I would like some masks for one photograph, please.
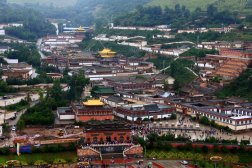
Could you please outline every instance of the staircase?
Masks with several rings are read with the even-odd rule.
[[[108,159],[112,159],[113,156],[113,159],[123,159],[123,153],[105,153],[107,154],[102,154],[102,159],[105,159],[103,160]]]
[[[193,73],[194,75],[198,76],[198,74],[188,67],[184,67]]]

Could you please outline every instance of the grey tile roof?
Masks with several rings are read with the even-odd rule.
[[[143,106],[145,110],[148,110],[150,112],[155,112],[160,111],[160,110],[157,105],[158,104],[152,104],[150,105],[145,105]]]

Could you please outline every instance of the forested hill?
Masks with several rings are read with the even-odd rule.
[[[184,5],[185,6],[191,11],[195,10],[198,6],[199,7],[204,11],[206,11],[208,5],[213,4],[219,10],[225,10],[227,9],[231,11],[246,12],[251,12],[252,4],[252,0],[154,0],[147,4],[147,6],[151,6],[155,5],[157,6],[159,5],[164,9],[166,5],[172,8],[178,3],[182,6]]]
[[[124,14],[117,17],[114,21],[114,25],[116,26],[120,25],[125,26],[144,26],[167,25],[171,24],[171,27],[179,29],[188,27],[187,23],[195,24],[194,28],[201,27],[220,27],[222,23],[226,25],[235,23],[239,24],[242,21],[237,16],[239,12],[232,12],[228,10],[220,11],[212,4],[207,7],[207,11],[203,12],[201,8],[197,7],[194,11],[190,11],[186,6],[181,6],[180,4],[176,4],[174,8],[171,8],[165,5],[164,14],[161,6],[143,6],[138,4],[135,11]],[[195,19],[200,19],[196,23]]]
[[[38,37],[41,37],[49,33],[50,34],[55,34],[56,30],[55,26],[53,25],[48,21],[46,21],[44,15],[40,12],[35,9],[31,8],[24,7],[19,5],[12,6],[6,5],[0,5],[0,24],[5,23],[5,24],[10,23],[22,23],[24,27],[9,27],[5,28],[7,34],[15,36],[22,39],[32,41],[36,41]]]
[[[70,20],[72,25],[76,25],[89,26],[94,25],[95,21],[95,20],[99,19],[107,23],[111,20],[113,15],[114,18],[120,14],[126,13],[131,11],[134,10],[136,5],[139,4],[145,5],[153,0],[132,0],[128,1],[122,0],[84,0],[70,1],[73,3],[77,2],[76,3],[76,4],[72,6],[68,6],[64,8],[57,7],[57,6],[53,4],[50,5],[46,4],[45,6],[44,2],[40,2],[36,0],[33,1],[29,1],[30,3],[24,3],[23,5],[27,6],[28,7],[32,7],[44,13],[45,17],[49,18],[62,19]],[[15,2],[19,2],[22,0],[15,0]],[[56,0],[51,1],[55,3]],[[13,0],[7,0],[9,1],[7,2],[11,1]],[[27,0],[24,2],[29,2]]]
[[[252,100],[252,71],[251,69],[247,69],[244,71],[233,81],[220,92],[215,95],[219,98],[226,98],[228,95],[229,97],[232,96],[243,97],[249,99],[251,102]]]

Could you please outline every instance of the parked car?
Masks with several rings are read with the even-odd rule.
[[[46,129],[53,129],[53,126],[47,126]]]
[[[9,119],[12,120],[13,120],[17,117],[13,116]]]
[[[186,165],[189,163],[186,161],[181,161],[181,164]]]
[[[12,127],[12,131],[16,131],[16,128],[14,127]]]
[[[4,137],[0,137],[0,140],[4,140],[6,138]]]

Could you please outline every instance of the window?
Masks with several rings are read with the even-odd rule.
[[[247,121],[245,121],[245,124],[247,124]]]
[[[100,134],[100,136],[103,136],[103,134]]]
[[[229,123],[229,120],[227,120],[227,123]]]
[[[249,120],[249,123],[251,123],[251,120]]]
[[[237,125],[239,125],[239,122],[237,122]]]
[[[243,121],[241,121],[241,124],[243,124]]]
[[[223,119],[223,122],[225,122],[225,119]]]
[[[247,112],[243,111],[243,115],[246,115],[246,113]]]
[[[232,120],[230,120],[230,124],[232,124]]]

